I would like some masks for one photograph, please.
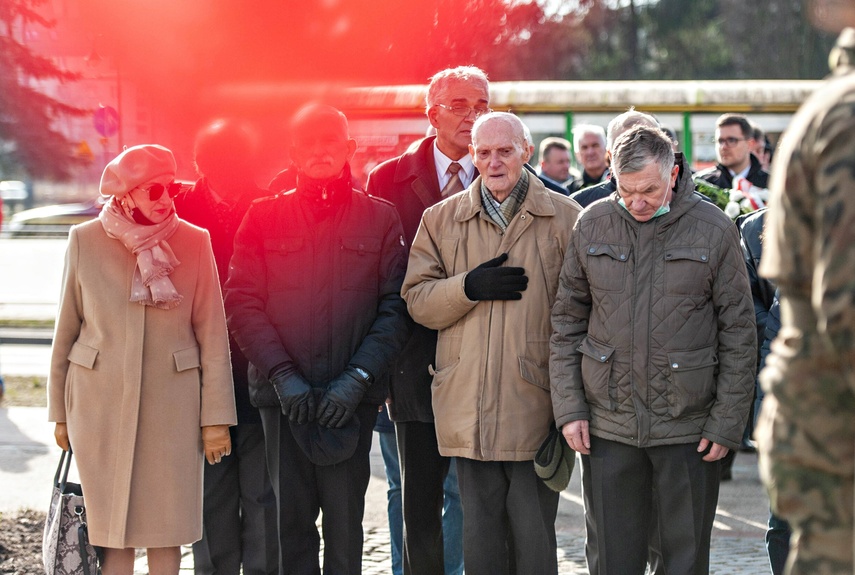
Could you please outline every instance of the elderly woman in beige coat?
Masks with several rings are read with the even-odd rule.
[[[175,162],[171,151],[157,145],[130,147],[107,165],[101,180],[101,194],[110,197],[97,220],[71,228],[48,382],[48,418],[56,423],[55,438],[62,449],[73,447],[86,500],[90,542],[105,549],[102,567],[104,575],[133,573],[134,548],[147,548],[150,574],[178,574],[181,546],[201,539],[203,456],[212,464],[231,451],[228,428],[236,422],[227,333],[218,280],[208,233],[177,218],[173,208]]]

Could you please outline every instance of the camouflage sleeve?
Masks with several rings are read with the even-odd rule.
[[[840,90],[829,90],[824,100],[828,105],[810,110],[807,120],[796,124],[794,134],[787,136],[773,176],[773,193],[761,270],[765,276],[778,280],[783,295],[803,298],[811,303],[817,318],[817,332],[826,335],[835,346],[847,346],[855,342],[855,307],[852,302],[855,291],[855,169],[855,82],[851,77],[840,80],[847,83]]]

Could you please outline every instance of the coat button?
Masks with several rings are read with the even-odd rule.
[[[626,255],[624,254],[620,254],[620,260],[626,260]]]
[[[590,247],[588,251],[588,252],[592,254],[596,251],[594,247]]]
[[[706,255],[702,255],[701,258],[702,261],[707,261],[708,257]]]
[[[600,358],[601,361],[605,361],[607,358],[607,356],[603,355],[601,355]]]
[[[671,367],[675,369],[679,367],[678,362],[677,364],[676,362],[671,364]]]

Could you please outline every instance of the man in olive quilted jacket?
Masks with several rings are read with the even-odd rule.
[[[718,498],[720,458],[739,445],[751,402],[756,361],[756,335],[751,294],[736,227],[719,209],[694,194],[689,166],[681,154],[674,155],[668,137],[655,127],[637,126],[622,135],[613,147],[613,167],[618,193],[583,210],[571,234],[552,317],[550,372],[554,416],[570,447],[581,454],[588,535],[587,558],[591,574],[645,573],[649,541],[659,553],[651,572],[708,574],[710,536]],[[658,525],[656,533],[648,534],[650,525]]]

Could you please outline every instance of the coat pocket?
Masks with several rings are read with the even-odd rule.
[[[582,355],[581,362],[581,374],[587,400],[591,403],[598,405],[611,411],[615,410],[617,405],[616,396],[616,385],[612,381],[612,357],[615,351],[614,347],[596,340],[587,335],[577,348]]]
[[[665,293],[669,296],[703,296],[711,292],[712,273],[710,266],[710,249],[705,247],[673,247],[665,250]]]
[[[174,352],[173,357],[175,362],[176,370],[179,372],[195,368],[201,368],[201,362],[200,349],[197,345],[193,347]]]
[[[587,278],[591,287],[597,291],[618,293],[624,291],[626,285],[631,252],[631,245],[590,243],[585,249]]]
[[[366,291],[372,293],[378,293],[381,244],[380,238],[370,237],[341,237],[342,263],[340,267],[341,281],[342,288],[347,290]]]
[[[68,361],[88,369],[93,369],[99,352],[97,349],[90,347],[79,342],[75,342],[72,347],[67,357]]]
[[[286,289],[300,288],[302,279],[305,275],[301,272],[306,262],[306,258],[300,254],[303,249],[304,241],[302,237],[284,237],[280,238],[264,240],[264,256],[268,278],[266,285],[270,286],[279,291]]]
[[[718,359],[714,345],[694,350],[668,352],[668,356],[671,384],[668,388],[668,399],[671,417],[679,417],[685,414],[702,413],[710,409],[715,398],[715,381]]]
[[[523,357],[519,357],[520,376],[526,381],[542,389],[549,391],[550,389],[548,366],[539,365],[533,361]]]

